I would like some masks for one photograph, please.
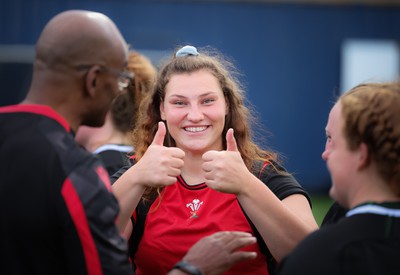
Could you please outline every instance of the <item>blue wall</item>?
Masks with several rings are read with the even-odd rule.
[[[310,192],[325,192],[331,183],[325,165],[320,156],[325,142],[324,128],[329,110],[340,86],[340,45],[347,38],[390,39],[400,40],[400,7],[311,5],[252,3],[231,3],[214,1],[140,1],[124,0],[102,1],[98,0],[62,1],[49,1],[37,0],[31,1],[13,0],[0,4],[0,44],[34,44],[41,30],[47,21],[58,12],[68,9],[88,9],[105,13],[114,20],[129,43],[136,49],[170,51],[177,45],[188,44],[199,46],[211,45],[235,60],[239,69],[243,74],[242,80],[247,88],[249,101],[253,103],[255,109],[261,116],[261,121],[269,133],[266,144],[284,155],[286,168],[295,175]]]

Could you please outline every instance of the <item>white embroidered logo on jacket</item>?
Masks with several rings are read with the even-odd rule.
[[[189,218],[198,218],[197,212],[202,204],[203,204],[203,200],[201,203],[199,199],[195,199],[190,203],[186,204],[187,209],[188,208],[190,207],[191,211],[190,210],[191,217]]]

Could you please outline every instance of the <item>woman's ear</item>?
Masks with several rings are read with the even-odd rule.
[[[228,115],[230,108],[229,103],[229,101],[226,95],[225,97],[225,115]]]
[[[162,120],[165,121],[166,119],[164,108],[164,102],[162,99],[160,102],[160,115]]]

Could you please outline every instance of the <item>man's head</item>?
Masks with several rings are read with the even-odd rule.
[[[26,102],[49,105],[65,116],[74,130],[80,125],[101,126],[112,101],[119,91],[119,82],[128,80],[123,73],[126,66],[128,50],[127,45],[119,30],[109,18],[102,13],[78,10],[73,10],[59,13],[47,23],[36,44],[36,54],[32,84]],[[64,113],[74,111],[75,116]]]

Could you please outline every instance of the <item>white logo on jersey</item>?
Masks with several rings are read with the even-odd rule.
[[[199,199],[195,199],[190,203],[186,204],[186,207],[191,209],[193,211],[190,211],[191,217],[189,218],[198,218],[197,212],[202,204],[203,204],[203,200],[201,203]]]

